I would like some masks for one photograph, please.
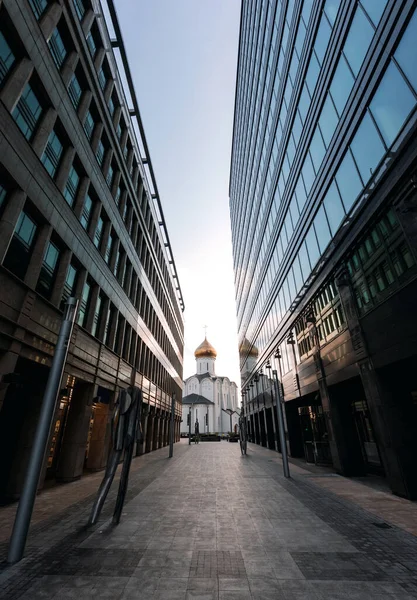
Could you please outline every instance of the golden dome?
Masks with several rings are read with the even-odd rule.
[[[252,357],[257,358],[259,354],[259,352],[256,346],[254,345],[251,346],[249,341],[245,337],[239,349],[239,354],[244,357],[248,356]]]
[[[195,358],[216,358],[217,354],[216,350],[214,348],[207,340],[207,338],[205,338],[205,340],[199,345],[195,351],[194,356],[195,354]]]

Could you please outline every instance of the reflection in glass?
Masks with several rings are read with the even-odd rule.
[[[343,205],[335,182],[333,182],[330,187],[325,197],[323,202],[326,212],[332,236],[334,236],[341,223],[345,216]]]
[[[373,116],[385,141],[388,146],[392,144],[405,121],[416,103],[416,100],[409,87],[403,78],[395,64],[391,62],[388,67],[384,76],[372,101],[370,107]]]
[[[361,123],[351,144],[351,149],[363,181],[366,184],[385,153],[385,149],[379,134],[371,117],[368,112],[364,116]]]
[[[338,123],[338,116],[334,107],[330,94],[328,94],[325,103],[324,103],[319,121],[320,128],[324,141],[326,148],[329,146],[331,140]]]
[[[316,232],[321,255],[328,245],[331,239],[331,234],[327,220],[326,214],[323,206],[321,206],[318,211],[314,220],[314,225]]]
[[[416,66],[417,62],[417,46],[416,42],[417,32],[417,11],[415,11],[413,16],[409,23],[396,52],[394,56],[398,63],[417,93],[417,70]]]
[[[375,31],[360,6],[358,6],[349,31],[344,47],[344,52],[355,76],[357,77]]]
[[[310,152],[314,167],[316,172],[318,172],[326,152],[326,149],[323,142],[320,131],[319,127],[316,127],[316,130],[311,141],[310,148]]]
[[[312,223],[306,237],[306,244],[311,265],[313,269],[320,257],[320,250],[318,244],[314,227]]]
[[[377,27],[383,13],[385,9],[386,3],[387,5],[387,0],[361,0],[361,3],[364,8],[376,27]]]
[[[347,213],[349,211],[363,187],[361,180],[349,149],[348,150],[340,166],[336,175],[336,179],[339,191],[342,198],[345,210]]]
[[[344,56],[341,54],[337,68],[333,77],[332,83],[330,87],[330,92],[339,116],[341,116],[354,83],[354,79]]]

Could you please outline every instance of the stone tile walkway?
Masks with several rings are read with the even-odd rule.
[[[284,480],[277,454],[251,445],[247,457],[241,457],[238,445],[224,442],[188,446],[184,443],[176,444],[172,461],[166,458],[167,448],[135,460],[126,504],[121,524],[114,528],[110,520],[116,491],[113,487],[100,523],[89,531],[84,527],[94,495],[86,495],[77,503],[35,524],[32,529],[26,559],[13,567],[4,566],[0,578],[0,598],[10,600],[66,599],[165,600],[406,600],[417,599],[417,538],[394,525],[390,525],[357,504],[316,484],[316,478],[299,467],[292,466],[292,480]]]

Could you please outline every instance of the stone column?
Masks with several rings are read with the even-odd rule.
[[[46,250],[48,246],[52,232],[52,226],[49,224],[45,224],[39,227],[28,268],[24,280],[27,285],[32,288],[35,288],[37,283],[42,266]]]
[[[85,329],[89,332],[91,332],[94,320],[96,307],[100,289],[98,285],[95,285],[91,290],[89,308],[87,316],[87,320],[85,325]]]
[[[96,395],[97,391],[97,386],[91,383],[77,381],[73,393],[69,410],[63,438],[56,479],[67,482],[78,479],[82,476],[92,410],[93,399]]]
[[[95,18],[95,14],[92,9],[88,9],[85,13],[82,20],[82,30],[84,34],[85,38],[92,26]]]
[[[61,76],[65,85],[67,88],[71,80],[75,71],[79,60],[79,54],[75,51],[71,51],[67,56],[61,69]]]
[[[96,154],[97,148],[103,132],[104,127],[102,123],[99,122],[95,124],[91,139],[91,148],[94,154]]]
[[[49,41],[50,37],[57,26],[62,14],[62,7],[57,3],[52,3],[48,5],[47,9],[41,18],[39,24],[41,30],[44,37],[46,41]]]
[[[82,213],[83,208],[86,196],[89,189],[90,181],[88,177],[82,177],[77,192],[74,204],[73,209],[75,216],[79,219]]]
[[[41,120],[36,132],[32,143],[32,147],[35,153],[40,157],[41,157],[44,151],[48,141],[50,135],[54,127],[56,121],[57,115],[55,109],[50,108],[46,110],[46,111]]]
[[[77,113],[81,123],[84,124],[85,119],[88,111],[91,104],[92,96],[92,92],[89,90],[83,90],[81,98],[78,106]]]
[[[8,78],[0,93],[0,98],[4,103],[6,108],[12,113],[21,95],[33,72],[34,67],[32,63],[28,58],[23,57],[14,68],[13,76]]]
[[[94,60],[94,66],[97,72],[99,71],[103,63],[103,62],[105,55],[105,51],[103,47],[102,47],[97,50]]]
[[[26,194],[20,190],[16,190],[11,193],[6,202],[0,222],[0,263],[3,263],[6,254],[16,226],[17,222],[25,204],[26,198]]]
[[[102,207],[101,203],[99,200],[95,200],[93,206],[92,213],[90,221],[88,228],[88,233],[92,241],[94,241],[95,234]]]
[[[108,104],[113,91],[115,86],[115,83],[113,79],[109,79],[106,84],[104,92],[104,97],[106,104]]]
[[[61,299],[66,278],[68,270],[72,256],[72,252],[68,249],[66,249],[61,252],[58,269],[56,276],[53,290],[50,301],[53,305],[59,306]]]
[[[56,174],[55,181],[58,188],[62,194],[64,193],[69,174],[72,166],[75,155],[75,151],[74,147],[70,146],[65,149]]]

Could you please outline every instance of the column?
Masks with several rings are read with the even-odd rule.
[[[86,196],[89,189],[90,181],[88,177],[82,177],[78,188],[77,193],[73,207],[74,215],[79,219],[82,213],[83,208]]]
[[[4,103],[6,108],[11,112],[13,111],[21,95],[33,72],[34,68],[32,62],[24,56],[14,68],[13,76],[8,78],[3,88],[0,93],[0,98]]]
[[[97,386],[91,383],[77,381],[74,388],[65,428],[59,460],[57,474],[57,479],[63,481],[68,482],[78,479],[82,476],[89,430],[92,411],[92,403],[97,391]]]
[[[36,154],[41,157],[44,151],[48,141],[49,136],[53,129],[56,121],[57,115],[56,109],[48,108],[45,113],[41,120],[36,132],[32,143],[32,147]]]
[[[52,231],[52,226],[49,224],[40,225],[36,239],[32,252],[30,261],[24,281],[30,288],[35,288],[37,283],[42,266],[45,254],[50,238]]]
[[[16,226],[20,214],[24,207],[26,199],[26,194],[20,190],[16,190],[11,193],[6,202],[0,222],[0,263],[3,263],[6,254]]]
[[[57,173],[56,172],[55,182],[59,190],[64,193],[67,181],[73,162],[75,155],[75,151],[74,147],[70,146],[64,149],[62,160],[61,159]]]
[[[62,7],[57,3],[51,3],[47,8],[39,23],[40,28],[47,42],[57,26],[62,14]]]
[[[78,106],[77,113],[81,123],[83,124],[90,106],[92,97],[92,92],[89,90],[84,90],[83,92]]]
[[[100,289],[99,285],[95,285],[91,290],[89,307],[86,324],[85,325],[85,329],[89,332],[91,332],[94,320],[96,307]]]
[[[54,286],[50,301],[53,305],[59,306],[62,295],[65,282],[68,270],[72,256],[72,252],[68,249],[66,249],[61,252],[57,274],[56,274]]]
[[[83,18],[81,26],[85,37],[87,35],[91,28],[95,18],[95,14],[92,9],[88,9],[84,15]]]
[[[75,51],[71,51],[67,56],[61,69],[61,76],[66,87],[68,86],[72,78],[76,68],[79,60],[79,54]]]

